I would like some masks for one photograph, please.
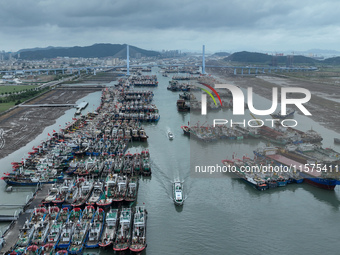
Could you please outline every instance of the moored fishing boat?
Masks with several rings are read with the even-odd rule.
[[[38,255],[40,251],[39,250],[39,246],[35,245],[31,245],[28,247],[27,248],[25,252],[25,255]]]
[[[114,202],[121,202],[125,199],[127,191],[128,179],[126,176],[118,176],[116,189],[115,189],[112,200]]]
[[[129,179],[128,187],[125,199],[125,201],[130,202],[135,201],[137,196],[138,188],[138,177],[137,177],[134,176]]]
[[[70,245],[72,236],[74,232],[74,222],[70,221],[63,223],[62,231],[60,236],[59,241],[56,246],[59,249],[67,249],[69,246]]]
[[[95,210],[94,206],[86,206],[84,210],[83,211],[81,221],[82,219],[82,223],[83,222],[89,223],[92,222],[95,214]]]
[[[114,240],[115,240],[117,227],[118,223],[118,209],[110,209],[107,213],[106,215],[104,228],[103,231],[101,238],[99,242],[99,246],[102,247],[107,247],[113,244]]]
[[[18,240],[15,245],[15,247],[13,251],[17,254],[23,254],[25,250],[30,243],[31,241],[35,230],[34,223],[32,223],[27,220],[26,221],[23,226],[19,231],[19,236]]]
[[[98,208],[92,222],[90,223],[88,236],[86,241],[85,246],[87,248],[95,248],[99,247],[99,242],[102,234],[104,223],[105,217],[105,213],[103,209],[99,208]]]
[[[298,171],[300,176],[304,178],[304,181],[312,185],[320,188],[329,190],[333,190],[338,183],[338,181],[331,176],[327,171],[321,171],[308,167],[308,165],[302,164],[281,154],[279,148],[273,147],[266,147],[262,148],[258,148],[254,153],[254,154],[260,157],[265,157],[275,161],[287,167],[292,167],[293,165],[293,170]]]
[[[59,193],[59,190],[56,184],[53,184],[49,191],[48,195],[47,196],[44,200],[42,200],[43,205],[47,206],[51,204],[52,204],[52,203],[57,197]]]
[[[147,211],[146,211],[144,206],[136,206],[136,211],[134,215],[132,238],[131,244],[129,248],[132,252],[139,252],[143,251],[146,247],[147,246],[146,241],[146,231],[147,215]]]
[[[59,240],[60,235],[62,231],[63,224],[60,222],[54,221],[51,225],[46,241],[46,244],[48,244],[55,248]]]
[[[39,251],[39,255],[55,255],[55,245],[52,243],[48,243],[40,247]]]
[[[95,181],[93,185],[93,191],[91,195],[88,200],[87,199],[86,205],[94,205],[98,202],[101,197],[103,193],[103,183],[100,181]]]
[[[85,180],[86,181],[81,182],[80,186],[78,189],[77,198],[76,196],[72,203],[72,207],[83,207],[88,199],[92,192],[93,186],[93,182]]]
[[[116,251],[123,251],[129,249],[130,244],[131,240],[131,208],[123,208],[121,211],[120,215],[119,224],[115,241],[113,245],[113,250]]]
[[[111,206],[113,198],[114,192],[116,188],[118,176],[117,174],[111,174],[107,176],[105,184],[105,190],[100,199],[96,204],[99,207],[103,208],[107,208]]]
[[[49,227],[50,225],[48,221],[42,221],[35,225],[35,230],[31,243],[36,245],[40,245],[44,244],[47,237],[49,231]]]
[[[182,129],[184,133],[184,135],[186,135],[190,136],[190,127],[186,126],[181,126]]]
[[[69,248],[68,246],[68,250],[69,254],[81,254],[83,250],[85,242],[88,232],[88,227],[89,223],[80,221],[74,224],[74,232]]]

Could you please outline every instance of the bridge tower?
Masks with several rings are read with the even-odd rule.
[[[127,75],[129,76],[130,75],[129,72],[129,45],[127,45],[127,61],[126,59],[127,63]]]
[[[202,60],[202,74],[205,74],[205,45],[203,45]]]

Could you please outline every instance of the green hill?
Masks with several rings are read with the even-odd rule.
[[[237,52],[232,54],[223,60],[229,61],[247,63],[258,63],[271,65],[274,61],[278,64],[285,64],[291,60],[286,56],[274,56],[262,53],[252,52],[243,51],[241,52]],[[306,64],[313,65],[318,62],[317,60],[307,57],[299,55],[294,55],[292,61],[293,64]]]
[[[66,48],[56,48],[42,49],[26,51],[24,50],[21,54],[20,58],[23,59],[32,60],[48,58],[65,57],[75,57],[92,58],[99,57],[97,58],[106,57],[112,57],[126,58],[126,44],[95,44],[91,46],[80,47],[78,46]],[[154,51],[150,51],[138,48],[134,46],[129,47],[131,57],[135,57],[137,53],[140,53],[140,56],[145,57],[157,56],[161,53]]]

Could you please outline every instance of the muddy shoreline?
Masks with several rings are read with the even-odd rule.
[[[71,108],[68,107],[19,107],[1,116],[0,117],[0,159],[19,149],[37,137],[46,127],[54,124],[58,118],[62,116],[65,112]],[[96,90],[83,87],[84,88],[70,89],[63,89],[63,88],[51,90],[51,91],[29,102],[28,105],[41,104],[73,104],[80,99],[91,93],[95,92]],[[97,91],[102,89],[98,88]]]

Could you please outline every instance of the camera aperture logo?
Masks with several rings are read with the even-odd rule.
[[[311,95],[310,91],[304,88],[294,87],[281,87],[281,115],[287,115],[287,105],[295,105],[305,116],[311,116],[311,113],[307,110],[303,104],[307,103],[311,99]],[[242,90],[235,85],[225,84],[215,84],[215,88],[220,89],[224,88],[229,90],[232,94],[233,104],[233,115],[245,115],[245,98]],[[272,114],[276,111],[278,104],[278,88],[274,87],[272,91],[272,104],[270,108],[266,110],[259,110],[254,107],[253,100],[253,91],[252,87],[248,87],[247,92],[247,102],[249,111],[255,115],[264,116]],[[265,121],[271,122],[273,128],[275,121],[280,121],[282,126],[287,127],[294,127],[298,124],[296,120],[292,119],[265,119]],[[234,125],[242,125],[246,128],[246,120],[236,122],[232,120],[222,119],[214,119],[213,126],[222,125],[229,123],[231,127]],[[264,120],[258,119],[252,119],[247,121],[248,127],[260,127],[264,125]],[[206,94],[202,94],[201,97],[202,104],[201,115],[207,115],[207,98]],[[213,87],[203,83],[201,84],[212,90],[219,100],[222,107],[222,102],[218,93]],[[294,93],[303,94],[306,96],[302,98],[287,98],[287,95],[290,95]],[[212,99],[217,106],[216,100],[207,89],[200,88],[213,98]]]

